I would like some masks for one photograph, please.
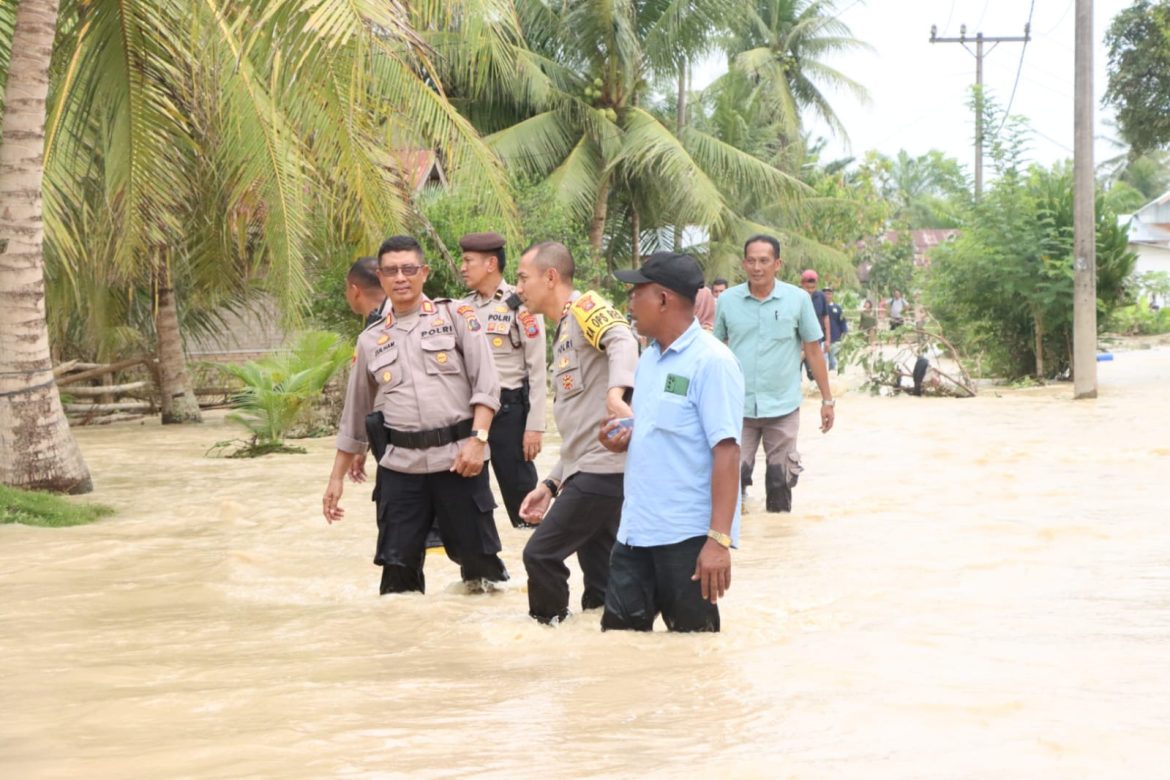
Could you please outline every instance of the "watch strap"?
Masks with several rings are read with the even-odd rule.
[[[732,544],[732,538],[728,535],[712,529],[708,529],[707,536],[712,539],[725,548],[730,548]]]

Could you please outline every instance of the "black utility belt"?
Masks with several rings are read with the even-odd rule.
[[[505,389],[501,390],[500,397],[501,404],[514,404],[521,403],[527,399],[528,394],[526,390],[523,388]]]
[[[469,418],[449,426],[423,431],[403,431],[387,428],[388,440],[390,445],[407,449],[424,449],[446,445],[470,437],[474,422]]]

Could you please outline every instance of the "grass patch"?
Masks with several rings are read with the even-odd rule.
[[[28,525],[44,527],[63,527],[87,524],[114,513],[113,509],[104,505],[85,503],[75,503],[55,495],[32,491],[26,491],[0,485],[0,524],[18,523]]]

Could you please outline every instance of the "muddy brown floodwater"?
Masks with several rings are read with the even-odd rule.
[[[520,553],[526,537],[497,512],[513,585],[504,593],[468,596],[457,591],[458,570],[445,559],[427,561],[429,594],[378,598],[368,487],[346,486],[347,520],[328,528],[318,512],[332,453],[330,440],[308,441],[309,454],[230,462],[203,457],[210,444],[235,435],[220,417],[200,427],[162,429],[152,424],[76,431],[98,487],[92,498],[116,506],[117,516],[87,527],[53,530],[0,526],[0,777],[566,777],[1164,777],[1170,764],[1170,402],[1170,348],[1125,352],[1101,366],[1101,399],[1072,403],[1070,387],[990,391],[973,400],[841,397],[837,429],[825,437],[812,430],[816,404],[809,400],[802,446],[807,464],[791,515],[747,514],[720,636],[601,634],[595,612],[551,630],[528,621]],[[547,471],[553,442],[539,464]]]

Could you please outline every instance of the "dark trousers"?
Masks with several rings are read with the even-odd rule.
[[[604,604],[610,565],[609,560],[619,523],[623,496],[623,475],[577,473],[564,483],[550,510],[536,529],[523,550],[523,559],[528,576],[528,596],[531,616],[541,622],[548,623],[564,619],[568,615],[569,593],[569,570],[564,561],[575,552],[584,576],[584,591],[581,602],[583,609],[597,608]]]
[[[519,510],[525,496],[535,488],[537,481],[537,471],[534,463],[524,459],[523,442],[528,410],[522,399],[523,390],[505,390],[501,396],[501,408],[493,419],[489,432],[490,461],[508,515],[513,526],[518,528],[528,526],[520,517]]]
[[[699,536],[668,545],[635,548],[616,541],[612,553],[609,584],[601,626],[603,630],[626,630],[651,631],[656,617],[660,612],[668,630],[680,632],[717,632],[721,629],[718,607],[702,598],[700,583],[692,580],[700,550],[706,542],[707,536]]]
[[[501,545],[492,514],[495,503],[491,493],[486,469],[470,479],[448,471],[425,474],[407,474],[379,467],[378,536],[374,563],[383,567],[380,593],[425,591],[423,563],[428,532],[436,520],[442,541],[452,559],[459,563],[463,580],[505,581],[509,578],[499,554]]]

